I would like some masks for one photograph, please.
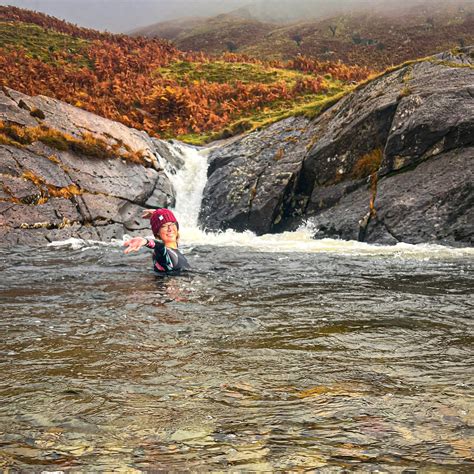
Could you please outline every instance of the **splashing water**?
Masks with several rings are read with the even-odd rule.
[[[184,229],[194,229],[198,227],[198,219],[203,192],[207,178],[207,167],[208,169],[207,155],[210,150],[209,148],[199,149],[183,144],[175,144],[178,154],[185,160],[184,166],[173,174],[168,174],[170,180],[176,192],[176,204],[174,210],[180,223]]]
[[[259,236],[250,231],[238,232],[231,229],[215,232],[205,231],[199,227],[198,219],[203,193],[207,179],[208,157],[211,147],[199,148],[177,142],[164,142],[172,155],[185,164],[178,169],[164,159],[159,159],[176,192],[176,203],[174,210],[180,224],[181,243],[184,247],[204,245],[243,248],[253,251],[268,252],[332,253],[342,255],[384,255],[399,258],[412,258],[416,259],[474,257],[474,248],[455,248],[433,244],[415,244],[401,243],[389,246],[369,244],[363,242],[338,240],[329,238],[317,240],[313,239],[315,225],[310,219],[294,232],[285,232],[277,234],[267,234]],[[75,249],[96,248],[102,246],[121,246],[124,240],[107,242],[85,241],[73,238],[64,241],[54,242],[50,246],[70,245]]]

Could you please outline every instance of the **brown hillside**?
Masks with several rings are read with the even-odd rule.
[[[419,57],[437,53],[458,46],[474,44],[474,2],[460,0],[452,2],[431,2],[411,8],[401,6],[397,11],[392,10],[381,13],[362,13],[341,15],[323,20],[310,20],[287,25],[276,25],[234,15],[223,15],[195,24],[181,24],[181,28],[167,36],[178,48],[215,54],[232,51],[268,60],[288,60],[298,55],[311,56],[321,60],[341,61],[350,64],[362,65],[378,69]],[[164,25],[156,24],[157,32],[166,30]],[[140,29],[135,34],[141,34]]]
[[[263,23],[257,20],[242,17],[237,15],[228,14],[224,14],[212,18],[189,24],[192,28],[187,30],[183,28],[176,36],[166,36],[171,40],[182,50],[200,51],[204,51],[209,54],[220,54],[226,52],[230,52],[243,51],[245,48],[250,47],[256,43],[264,41],[266,35],[273,31],[275,26],[271,24]],[[167,24],[160,26],[159,33],[164,32],[169,34],[171,30],[163,31]]]
[[[50,17],[25,10],[2,8],[0,23],[0,87],[5,86],[32,96],[39,94],[54,98],[160,137],[173,137],[191,134],[195,137],[217,133],[234,133],[252,128],[297,108],[306,107],[316,101],[319,105],[326,99],[347,90],[356,82],[367,78],[371,71],[366,68],[351,67],[335,62],[319,62],[301,57],[287,64],[263,61],[229,53],[216,58],[200,53],[179,51],[167,41],[161,39],[108,34],[98,37],[99,33],[82,29]]]
[[[209,21],[209,18],[196,18],[191,18],[179,19],[156,23],[148,26],[135,29],[127,33],[131,36],[142,36],[150,38],[161,38],[173,41],[179,36],[197,28]]]

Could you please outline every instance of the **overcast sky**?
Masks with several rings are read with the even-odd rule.
[[[352,9],[371,4],[395,6],[410,3],[429,3],[430,0],[9,0],[0,2],[1,5],[13,5],[43,12],[79,25],[100,30],[107,30],[113,32],[128,32],[134,28],[172,19],[193,16],[211,16],[232,11],[238,8],[251,5],[251,11],[261,19],[274,20],[288,20],[329,15],[339,9]],[[448,3],[455,0],[444,0]]]
[[[239,7],[249,2],[249,0],[9,0],[0,2],[3,5],[12,5],[43,12],[80,25],[100,30],[106,29],[112,32],[125,32],[139,26],[145,26],[153,23],[186,16],[211,16],[229,11]]]

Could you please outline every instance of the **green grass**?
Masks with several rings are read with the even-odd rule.
[[[209,63],[200,63],[179,61],[173,63],[167,67],[160,68],[155,72],[161,75],[165,78],[175,80],[182,85],[186,85],[191,81],[204,81],[214,83],[234,83],[238,81],[246,84],[251,83],[259,83],[268,84],[283,81],[290,85],[294,85],[299,78],[314,78],[314,76],[308,75],[300,72],[266,67],[258,64],[242,63],[229,63],[221,61],[216,61]]]
[[[334,97],[340,98],[341,93],[352,90],[351,86],[344,85],[341,81],[333,80],[329,74],[324,78],[329,86],[327,93],[323,94],[308,94],[292,100],[283,100],[274,102],[256,110],[248,110],[234,117],[232,122],[219,131],[206,133],[181,135],[177,137],[173,137],[190,144],[202,145],[212,141],[259,129],[291,116],[298,115],[314,116],[324,108],[324,104],[334,103]],[[194,63],[178,61],[165,68],[161,68],[156,72],[167,78],[178,81],[184,86],[194,81],[204,81],[216,83],[228,83],[232,84],[238,81],[245,83],[258,83],[269,84],[281,81],[286,82],[289,87],[293,86],[299,78],[314,78],[314,76],[297,71],[265,67],[257,64],[241,63],[226,63],[222,61],[217,61],[210,63]]]
[[[388,68],[355,85],[346,85],[333,81],[327,94],[303,96],[290,103],[286,101],[275,104],[260,111],[254,111],[238,117],[221,131],[212,133],[200,134],[190,134],[178,136],[177,139],[196,145],[203,145],[212,141],[230,137],[242,133],[257,130],[283,119],[293,116],[304,116],[311,119],[316,117],[335,104],[347,95],[363,88],[372,82],[395,71],[408,67],[407,75],[413,65],[423,62],[432,62],[450,67],[461,67],[457,64],[445,64],[430,57],[425,57],[414,60],[410,60]],[[464,67],[473,67],[471,64]]]
[[[57,62],[57,58],[56,54],[64,51],[68,53],[73,64],[79,67],[92,67],[84,52],[91,42],[77,38],[50,30],[45,29],[36,25],[23,23],[0,22],[0,47],[9,50],[14,50],[23,49],[29,57],[40,60],[46,63],[53,64]]]

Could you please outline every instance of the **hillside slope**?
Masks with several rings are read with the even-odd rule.
[[[408,8],[402,5],[395,11],[379,13],[371,12],[345,14],[322,20],[301,21],[290,25],[274,25],[235,15],[223,15],[207,20],[202,20],[197,24],[182,24],[178,34],[167,36],[178,48],[209,53],[233,51],[269,60],[288,60],[300,54],[323,60],[339,60],[348,64],[364,65],[379,70],[390,65],[448,50],[454,47],[474,44],[474,6],[473,2],[460,0],[455,2],[427,2],[423,5]],[[164,25],[156,24],[155,29],[138,30],[134,33],[152,36],[163,31]]]
[[[0,7],[0,68],[3,72],[0,84],[30,95],[40,94],[62,100],[70,104],[141,130],[158,137],[177,137],[195,142],[200,142],[254,128],[303,107],[320,104],[324,100],[349,89],[356,82],[366,78],[370,72],[367,68],[350,67],[334,62],[319,63],[302,58],[285,64],[276,62],[272,63],[232,54],[214,57],[199,53],[184,53],[163,39],[104,34],[82,29],[47,16],[14,8]]]

